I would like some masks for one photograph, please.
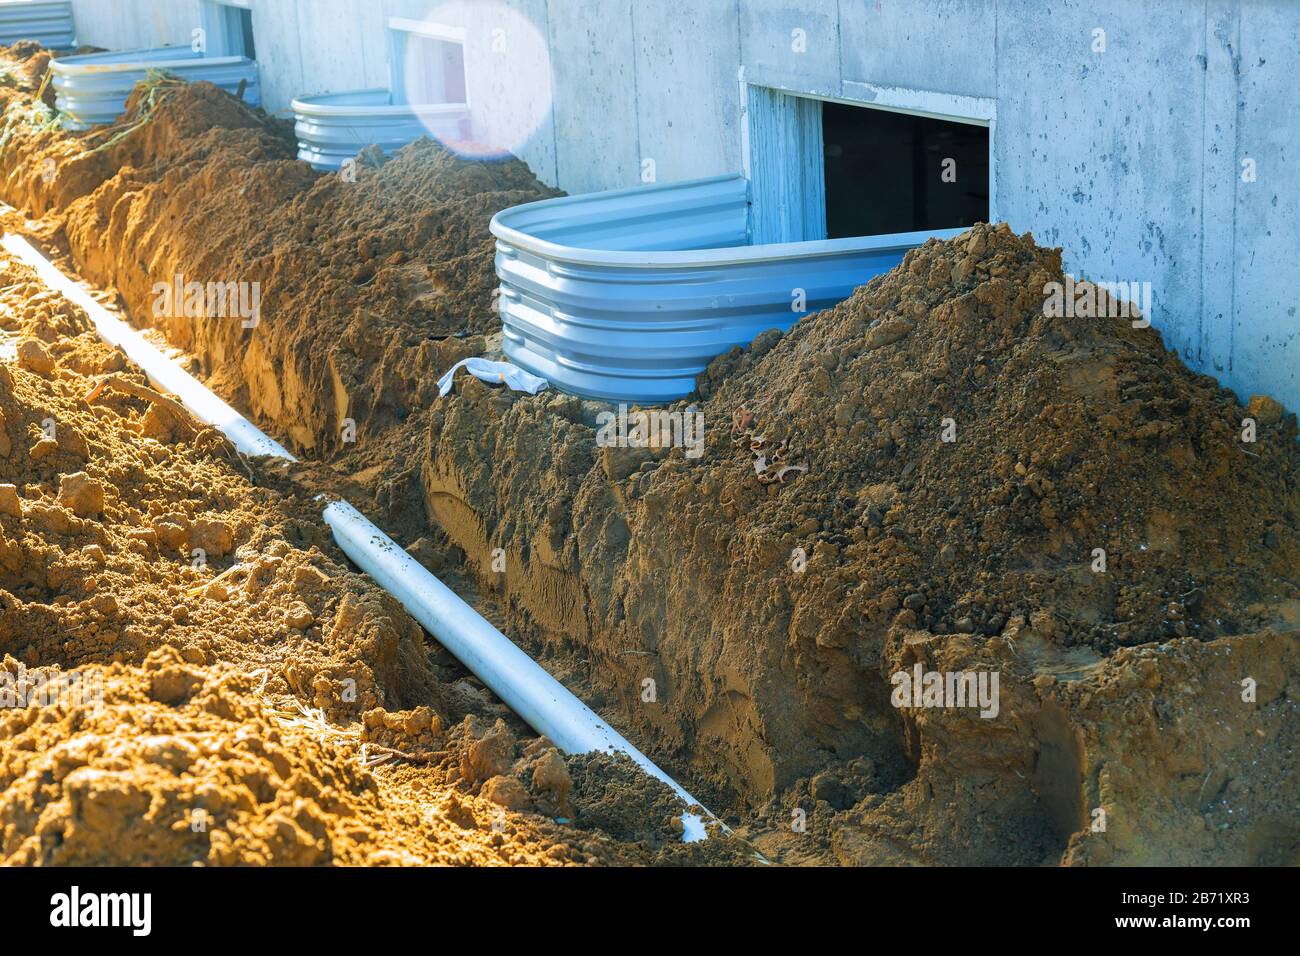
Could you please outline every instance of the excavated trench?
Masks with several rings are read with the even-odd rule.
[[[384,525],[435,570],[463,566],[506,631],[619,728],[632,734],[774,860],[852,863],[1255,863],[1294,857],[1300,828],[1286,797],[1296,782],[1300,520],[1295,417],[1263,396],[1246,406],[1126,320],[1046,316],[1042,289],[1062,277],[1059,253],[997,226],[924,247],[840,306],[718,359],[699,380],[705,449],[600,447],[596,403],[554,393],[523,397],[467,379],[443,399],[433,384],[458,359],[494,350],[492,213],[549,194],[518,161],[472,165],[423,140],[389,160],[367,155],[355,183],[296,163],[289,130],[206,86],[169,89],[158,108],[107,132],[72,137],[42,124],[25,80],[8,93],[0,192],[34,219],[26,229],[64,249],[90,282],[116,289],[136,322],[157,328],[223,396],[319,465],[257,476],[275,491],[347,488],[369,499]],[[262,297],[258,324],[158,308],[158,284],[182,281],[258,283]],[[897,674],[998,674],[997,713],[893,701]],[[771,483],[754,462],[776,451],[808,470]],[[1257,441],[1239,441],[1244,417],[1257,421]]]

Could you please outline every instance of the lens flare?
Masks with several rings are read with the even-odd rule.
[[[554,96],[550,56],[544,32],[518,11],[497,0],[450,0],[436,6],[409,28],[402,48],[399,99],[410,106],[431,136],[462,156],[484,160],[522,154],[549,116]]]

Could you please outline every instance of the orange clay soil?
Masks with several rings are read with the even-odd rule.
[[[380,590],[342,564],[312,506],[250,483],[248,466],[222,438],[149,389],[143,377],[95,337],[83,312],[42,286],[27,266],[0,255],[0,720],[0,861],[16,864],[587,864],[745,862],[753,853],[723,836],[695,846],[680,845],[680,806],[665,787],[608,758],[566,758],[534,736],[444,654],[426,648],[419,627]]]
[[[432,401],[439,371],[485,348],[484,333],[495,332],[493,242],[485,227],[497,210],[551,195],[518,160],[470,164],[425,139],[386,164],[378,152],[361,155],[355,183],[317,173],[297,159],[291,124],[269,119],[209,85],[162,85],[148,93],[141,87],[120,127],[74,136],[49,128],[48,117],[24,90],[8,90],[0,190],[6,200],[34,216],[50,215],[87,280],[119,290],[131,314],[162,329],[171,343],[193,355],[216,384],[300,450],[314,454],[343,445],[346,420],[357,423],[357,444],[364,445]],[[254,330],[237,320],[156,314],[156,283],[172,283],[176,275],[188,282],[257,282],[261,295],[261,322]]]
[[[1251,863],[1295,860],[1300,849],[1296,788],[1300,515],[1295,418],[1265,396],[1244,405],[1164,349],[1158,334],[1118,320],[1046,318],[1043,285],[1062,278],[1059,253],[999,226],[928,244],[843,304],[718,359],[701,378],[695,405],[706,417],[704,453],[597,447],[596,416],[604,406],[551,392],[524,398],[468,380],[439,400],[432,383],[456,358],[493,350],[491,211],[548,194],[518,162],[476,166],[422,140],[387,161],[369,154],[352,183],[295,164],[288,129],[206,87],[172,88],[151,112],[143,91],[119,128],[74,137],[48,128],[21,75],[8,93],[0,191],[40,220],[26,228],[63,246],[94,281],[120,289],[130,313],[197,357],[197,368],[268,428],[319,460],[291,470],[252,465],[260,483],[302,500],[311,488],[349,488],[432,564],[454,572],[462,562],[505,628],[597,709],[638,738],[777,861],[861,863]],[[155,317],[153,286],[179,273],[190,279],[264,283],[263,322],[251,331],[228,319]],[[895,674],[914,667],[999,673],[998,715],[893,704]],[[357,422],[358,442],[342,443],[344,419]],[[1240,440],[1245,417],[1256,422],[1255,442]]]

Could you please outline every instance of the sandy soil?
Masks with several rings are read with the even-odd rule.
[[[553,393],[523,398],[469,380],[438,400],[432,382],[457,359],[493,349],[491,212],[550,193],[519,163],[469,165],[422,141],[387,162],[370,155],[353,184],[295,163],[287,129],[209,88],[157,88],[119,129],[72,137],[51,128],[30,94],[35,58],[12,67],[0,161],[0,194],[40,219],[24,224],[193,358],[214,387],[314,462],[288,471],[251,462],[257,482],[296,523],[287,540],[315,568],[330,556],[319,527],[295,509],[316,488],[344,489],[433,568],[449,577],[589,703],[633,736],[776,861],[806,863],[1206,864],[1296,862],[1300,844],[1295,792],[1300,610],[1300,494],[1295,416],[1263,396],[1244,405],[1125,320],[1044,316],[1043,284],[1061,278],[1060,253],[997,226],[924,247],[843,304],[715,361],[692,403],[706,416],[705,450],[597,447],[597,404]],[[153,314],[153,285],[177,274],[202,281],[260,281],[266,291],[261,324]],[[456,687],[398,664],[406,643],[376,641],[366,687],[391,708],[423,706],[476,739],[493,735],[484,711],[418,697],[419,689]],[[895,676],[920,664],[923,671],[998,673],[998,716],[892,703]],[[304,675],[284,689],[331,714],[338,693],[327,650],[281,652],[285,668]],[[516,743],[509,777],[530,781],[528,746]],[[628,818],[597,807],[589,818],[623,836]],[[575,792],[596,793],[586,772],[568,763]],[[263,535],[265,518],[250,513],[239,534]],[[1240,440],[1243,418],[1257,423],[1254,442]],[[223,650],[199,664],[240,661]]]
[[[609,758],[565,757],[518,722],[486,689],[425,640],[420,628],[381,590],[345,566],[310,500],[258,486],[254,469],[219,435],[149,388],[145,377],[97,339],[84,312],[46,289],[25,265],[0,255],[0,811],[0,862],[12,864],[421,864],[524,865],[749,863],[753,850],[720,834],[705,844],[681,845],[680,804],[664,786]]]

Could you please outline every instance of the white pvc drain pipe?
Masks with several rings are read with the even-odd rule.
[[[166,356],[139,332],[112,314],[80,285],[59,270],[22,236],[8,233],[0,242],[4,249],[34,269],[46,284],[85,311],[99,334],[108,344],[121,348],[161,390],[175,395],[200,420],[216,428],[226,435],[240,452],[247,455],[263,455],[295,460],[291,454]]]
[[[648,774],[666,783],[690,808],[699,802],[464,601],[346,501],[335,501],[326,508],[323,516],[343,551],[403,605],[430,633],[520,717],[565,753],[616,752],[626,754]],[[702,819],[697,814],[684,814],[685,839],[688,843],[706,837]]]
[[[346,501],[330,502],[323,515],[342,551],[389,593],[450,652],[529,725],[569,755],[600,752],[625,754],[648,774],[668,785],[689,809],[699,806],[710,819],[715,819],[689,793],[473,609]],[[84,310],[105,342],[121,348],[160,388],[177,396],[196,417],[223,432],[242,453],[295,460],[292,455],[154,346],[142,334],[119,319],[49,261],[23,237],[11,233],[0,240],[1,247],[34,269],[44,282]],[[685,843],[708,838],[703,819],[697,812],[683,813]]]

